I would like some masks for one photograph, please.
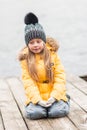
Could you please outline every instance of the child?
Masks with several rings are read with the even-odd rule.
[[[36,15],[32,13],[29,13],[25,16],[24,21],[26,25],[25,28],[25,37],[26,47],[22,49],[19,55],[19,58],[22,70],[22,78],[26,95],[27,99],[26,100],[26,107],[25,105],[26,116],[30,119],[34,119],[49,118],[62,117],[66,116],[69,112],[70,105],[69,104],[69,96],[66,96],[66,90],[65,85],[66,83],[65,78],[65,74],[64,69],[62,65],[59,57],[56,52],[58,50],[58,46],[55,40],[51,38],[46,38],[46,36],[42,26],[39,24],[38,19]]]

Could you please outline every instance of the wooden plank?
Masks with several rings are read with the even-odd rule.
[[[77,76],[75,76],[71,74],[69,76],[67,73],[67,81],[69,82],[77,88],[83,92],[87,95],[87,82]]]
[[[51,128],[50,122],[49,124],[48,119],[40,119],[42,120],[38,120],[39,125],[41,126],[42,130],[54,130],[52,126]]]
[[[27,130],[27,128],[23,120],[16,104],[8,87],[7,82],[6,84],[5,80],[0,79],[0,107],[2,114],[1,112],[3,120],[5,128],[5,130]]]
[[[55,129],[53,130],[61,128],[61,130],[65,130],[66,126],[67,123],[67,130],[69,129],[74,130],[76,130],[75,126],[73,125],[67,117],[63,119],[64,118],[58,119],[52,119],[54,120],[50,119],[40,120],[36,121],[32,121],[28,119],[27,121],[25,117],[24,117],[27,124],[28,124],[28,128],[30,128],[30,130],[34,130],[39,129],[37,130],[41,129],[46,130],[50,130]],[[23,103],[23,99],[25,98],[24,93],[23,85],[21,83],[17,78],[11,78],[6,80],[8,81],[8,82],[10,86],[11,90],[15,97],[16,101],[17,101],[20,108],[23,114],[24,111],[21,109],[24,104]],[[34,124],[32,127],[33,122]],[[20,92],[20,97],[19,95]],[[16,88],[18,89],[15,89]]]
[[[2,119],[1,113],[1,109],[0,111],[0,130],[4,130],[3,126],[4,126]]]
[[[63,118],[49,119],[50,124],[54,129],[55,130],[77,130],[77,129],[73,123],[66,117],[63,117]]]
[[[87,112],[87,95],[86,95],[82,92],[80,91],[71,84],[69,83],[67,83],[67,89],[68,93],[75,102],[83,109],[85,109],[83,110]]]
[[[28,129],[33,130],[42,130],[42,129],[37,120],[33,120],[33,121],[26,118],[25,115],[24,108],[25,96],[23,87],[21,82],[16,78],[8,78],[7,81],[12,92],[19,107],[21,111],[21,113],[24,115],[22,115],[27,125]]]
[[[76,127],[78,127],[79,130],[83,130],[83,129],[80,129],[82,123],[83,124],[84,123],[84,116],[86,116],[87,114],[85,111],[81,109],[79,106],[71,100],[71,107],[70,107],[70,112],[68,116],[72,122],[75,124]],[[84,130],[85,130],[85,129]]]

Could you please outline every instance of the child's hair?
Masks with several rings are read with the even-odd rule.
[[[51,66],[51,62],[50,51],[47,49],[45,44],[44,43],[44,48],[42,52],[41,53],[41,58],[43,58],[45,70],[46,70],[46,74],[47,78],[49,81],[50,82],[54,81],[53,80],[53,74]],[[36,64],[34,63],[36,63],[35,54],[31,52],[29,48],[27,49],[29,50],[28,53],[27,63],[28,61],[29,74],[31,75],[32,79],[38,82],[39,82],[39,78],[37,72]]]

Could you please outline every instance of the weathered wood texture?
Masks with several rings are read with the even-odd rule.
[[[34,120],[30,120],[25,117],[25,112],[24,108],[25,96],[23,87],[22,83],[20,79],[16,77],[6,78],[0,79],[0,130],[38,130],[83,130],[79,128],[80,124],[82,124],[84,121],[84,116],[87,115],[87,82],[86,82],[79,78],[75,76],[69,75],[67,75],[67,92],[71,97],[71,103],[70,112],[68,116],[63,118],[49,119]]]

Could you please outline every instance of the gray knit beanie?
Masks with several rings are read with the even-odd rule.
[[[37,38],[42,39],[46,44],[46,36],[42,26],[38,23],[38,19],[37,16],[32,13],[29,13],[25,16],[24,21],[26,25],[25,28],[25,42],[27,46],[30,41],[31,40]]]

